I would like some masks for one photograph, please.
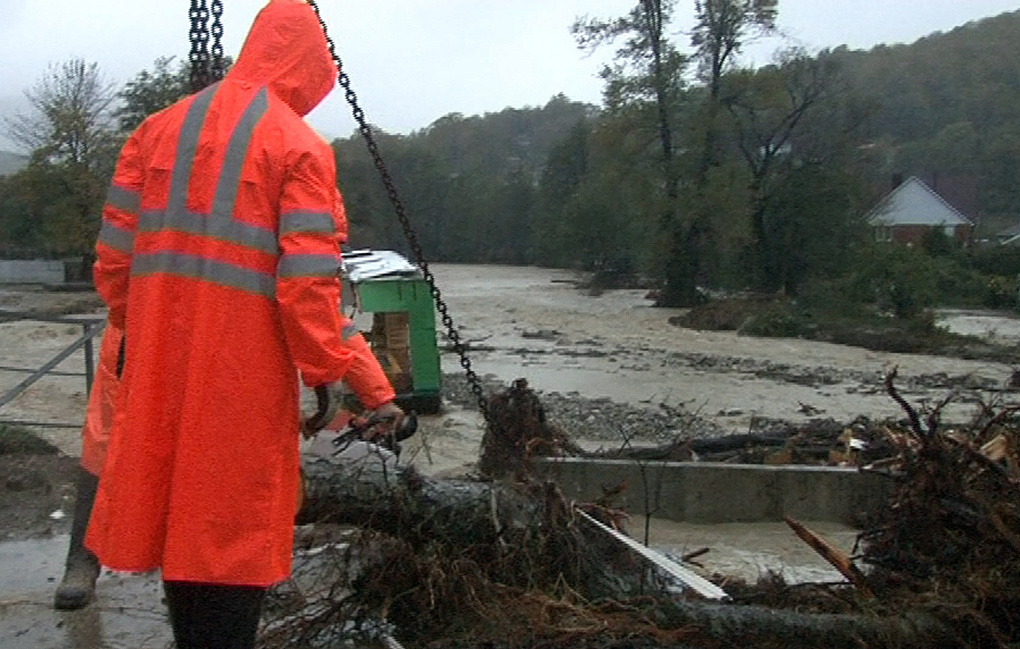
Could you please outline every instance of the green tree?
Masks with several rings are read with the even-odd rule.
[[[731,76],[726,105],[734,123],[737,147],[747,166],[750,178],[751,205],[751,260],[758,288],[772,291],[784,284],[783,260],[795,253],[784,242],[789,237],[775,236],[776,229],[767,224],[770,201],[776,188],[788,174],[792,165],[800,164],[803,160],[793,146],[794,136],[806,115],[820,103],[833,85],[835,65],[828,60],[812,58],[793,50],[776,65],[767,66],[757,71],[743,71]]]
[[[679,193],[679,180],[675,162],[675,147],[673,125],[686,60],[667,38],[675,4],[673,0],[641,0],[626,16],[607,20],[584,17],[575,21],[572,31],[579,46],[589,51],[622,38],[625,43],[617,50],[613,66],[606,66],[600,74],[606,83],[605,97],[608,110],[618,110],[630,102],[653,102],[655,109],[656,123],[666,194],[674,203]]]
[[[704,142],[701,159],[698,168],[696,184],[700,185],[716,158],[717,116],[719,110],[723,76],[732,65],[735,57],[746,43],[758,36],[774,31],[778,10],[778,0],[695,0],[696,23],[691,36],[691,43],[695,50],[699,77],[708,88]]]
[[[671,0],[641,0],[626,16],[608,20],[584,18],[575,22],[572,30],[579,45],[587,50],[623,38],[623,45],[617,49],[613,66],[606,66],[601,75],[606,83],[605,96],[607,108],[611,114],[632,116],[653,111],[634,110],[633,104],[648,104],[654,108],[654,122],[657,131],[662,198],[659,202],[659,227],[663,239],[672,242],[665,268],[666,282],[663,304],[673,305],[693,302],[696,296],[695,277],[699,264],[697,258],[691,255],[692,228],[683,226],[680,214],[680,172],[676,156],[675,124],[679,111],[686,59],[668,39],[675,3]]]
[[[130,79],[118,94],[121,103],[114,114],[121,132],[128,135],[146,118],[190,94],[190,68],[186,61],[178,61],[173,55],[156,58],[151,71],[143,70]]]
[[[535,226],[535,242],[537,258],[541,263],[553,265],[568,265],[578,260],[570,258],[570,246],[565,244],[576,234],[570,231],[566,217],[568,205],[575,200],[579,188],[589,171],[590,127],[586,121],[579,121],[566,137],[551,150],[540,180],[537,214]]]

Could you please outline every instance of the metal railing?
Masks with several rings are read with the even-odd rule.
[[[27,378],[18,383],[15,387],[0,395],[0,408],[13,401],[35,383],[47,375],[74,376],[84,376],[86,385],[86,395],[91,391],[95,373],[94,338],[104,330],[106,323],[106,316],[86,315],[53,315],[19,311],[11,311],[0,309],[0,323],[24,320],[51,323],[78,325],[82,327],[82,335],[51,358],[39,368],[25,368],[9,366],[0,366],[0,372],[8,372],[28,374]],[[85,372],[62,372],[54,369],[80,349],[84,349]],[[0,419],[0,424],[31,426],[46,428],[80,428],[82,423],[40,422]]]

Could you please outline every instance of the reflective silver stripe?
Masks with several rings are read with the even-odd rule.
[[[277,277],[285,278],[302,277],[337,277],[340,261],[339,257],[334,255],[311,255],[289,254],[281,256],[277,270]]]
[[[130,253],[133,251],[135,236],[133,232],[119,227],[104,219],[99,234],[98,241],[110,247],[123,252]]]
[[[206,236],[226,241],[274,255],[278,253],[277,237],[273,231],[241,222],[229,216],[222,218],[195,213],[187,210],[169,213],[160,211],[147,211],[140,214],[138,230],[142,232],[156,232],[165,229]]]
[[[230,138],[214,196],[212,213],[208,215],[188,210],[186,206],[188,186],[201,132],[214,92],[213,85],[196,97],[189,109],[182,127],[175,159],[167,210],[144,211],[140,216],[139,232],[156,232],[166,229],[214,238],[274,255],[279,253],[276,234],[272,229],[255,226],[236,220],[233,215],[242,169],[254,128],[268,108],[268,95],[265,87],[259,90],[243,113]]]
[[[211,103],[220,83],[215,83],[198,94],[192,102],[188,110],[180,132],[172,174],[170,192],[168,201],[167,212],[172,213],[186,210],[187,193],[194,160],[203,125]]]
[[[233,216],[241,173],[254,129],[268,108],[268,96],[265,88],[260,89],[244,111],[230,138],[217,183],[211,214],[195,213],[187,209],[187,195],[201,132],[218,84],[214,84],[196,96],[188,110],[180,132],[170,184],[170,193],[166,211],[146,211],[139,217],[139,232],[178,231],[222,240],[275,255],[279,253],[275,231],[239,222]],[[196,255],[173,252],[159,252],[135,256],[132,266],[132,276],[165,274],[202,280],[271,298],[275,297],[275,277],[249,268]]]
[[[217,184],[212,210],[212,218],[232,218],[240,181],[242,167],[249,148],[254,129],[268,108],[268,98],[267,91],[264,87],[259,90],[246,108],[231,135]]]
[[[132,213],[137,213],[140,206],[140,193],[111,184],[106,199],[106,205],[125,211]]]
[[[348,324],[343,327],[341,331],[341,340],[347,340],[352,338],[360,333],[358,327],[352,322],[348,322]]]
[[[295,210],[281,214],[279,230],[281,236],[292,233],[314,233],[335,234],[335,224],[331,213],[316,212],[303,210]]]
[[[202,280],[275,299],[275,278],[270,275],[225,262],[217,261],[197,256],[171,252],[136,255],[132,265],[132,276],[159,274],[165,274]]]

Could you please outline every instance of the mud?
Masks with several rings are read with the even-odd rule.
[[[156,575],[140,576],[102,575],[97,585],[97,601],[83,610],[74,612],[59,612],[52,609],[53,591],[62,574],[63,558],[68,542],[66,534],[50,538],[0,543],[0,647],[8,649],[161,649],[170,645],[172,638],[161,598],[161,585]]]

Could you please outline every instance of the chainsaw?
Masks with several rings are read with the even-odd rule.
[[[413,435],[417,430],[418,423],[416,413],[411,411],[406,414],[398,427],[394,429],[390,427],[393,417],[382,417],[374,415],[368,417],[352,416],[347,424],[332,441],[335,448],[334,455],[340,454],[355,441],[362,441],[374,444],[393,453],[399,458],[401,448],[400,443]],[[382,432],[378,432],[380,427],[384,427]]]
[[[407,412],[399,426],[395,429],[391,428],[392,418],[378,416],[373,414],[366,417],[355,415],[347,410],[342,410],[334,419],[322,428],[335,431],[335,426],[340,426],[337,435],[331,442],[335,448],[332,455],[338,455],[358,441],[369,443],[393,453],[395,457],[399,458],[401,447],[400,443],[413,435],[417,430],[418,423],[416,413],[412,411]],[[304,471],[300,470],[296,513],[299,518],[304,504],[306,489]],[[319,410],[315,415],[320,422],[326,415],[324,402],[320,399]]]

